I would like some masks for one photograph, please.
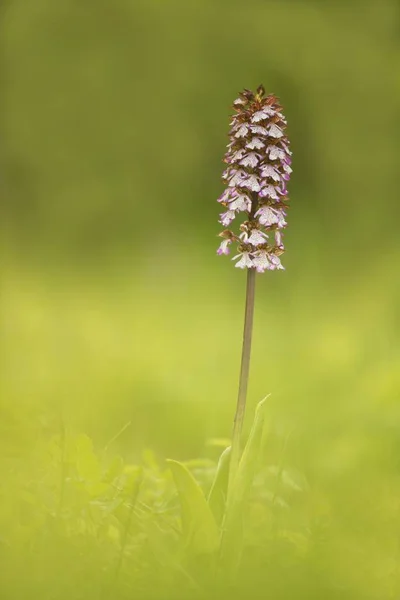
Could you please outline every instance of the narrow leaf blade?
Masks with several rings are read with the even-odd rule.
[[[257,406],[253,423],[249,436],[240,461],[235,483],[234,484],[234,495],[235,503],[242,503],[251,488],[259,455],[265,420],[268,396],[260,401]]]
[[[228,497],[221,541],[221,559],[226,568],[233,574],[240,561],[243,545],[243,522],[242,515],[245,509],[244,505],[253,481],[262,439],[267,405],[266,402],[269,396],[261,400],[257,405],[254,419],[250,434],[241,458],[234,482],[231,489],[232,491]]]
[[[172,460],[167,460],[168,464],[171,470],[178,493],[181,505],[182,529],[183,537],[189,551],[195,554],[206,554],[215,552],[218,548],[219,542],[219,531],[211,510],[200,487],[191,473],[182,463]]]
[[[208,502],[215,519],[218,524],[221,524],[225,510],[227,489],[228,485],[229,469],[231,450],[231,446],[228,446],[222,453],[219,459],[216,474],[208,498]]]

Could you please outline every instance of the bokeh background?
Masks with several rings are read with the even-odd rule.
[[[242,87],[255,88],[261,83],[281,99],[289,124],[294,172],[290,185],[291,206],[286,240],[285,271],[258,276],[248,418],[250,424],[255,403],[269,392],[271,428],[279,435],[291,434],[286,459],[303,472],[319,494],[317,510],[337,523],[337,553],[332,559],[332,574],[350,578],[361,595],[395,593],[386,581],[397,571],[400,507],[400,323],[398,162],[400,138],[400,7],[396,0],[233,1],[229,0],[3,0],[1,11],[1,228],[2,330],[0,447],[2,454],[28,466],[33,447],[58,429],[60,416],[71,431],[84,431],[101,447],[128,423],[116,444],[127,457],[138,457],[146,447],[163,456],[184,459],[204,455],[209,438],[230,436],[240,361],[245,278],[227,258],[217,258],[218,204],[231,103]]]

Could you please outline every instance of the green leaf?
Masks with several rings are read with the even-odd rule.
[[[228,483],[230,458],[231,454],[231,448],[229,445],[222,453],[219,460],[214,480],[208,498],[208,503],[212,511],[217,524],[221,525],[225,510],[226,498]]]
[[[141,484],[143,477],[143,471],[141,467],[134,465],[126,465],[124,469],[125,474],[126,478],[124,483],[123,488],[120,492],[121,496],[125,498],[131,497],[132,495],[135,496]]]
[[[213,467],[215,463],[215,462],[210,459],[200,458],[198,459],[192,459],[184,462],[183,464],[189,469],[209,469]]]
[[[152,518],[142,522],[142,527],[146,533],[149,544],[155,558],[162,566],[177,567],[179,564],[177,553],[171,542],[170,536],[162,530],[158,524]]]
[[[119,455],[115,455],[112,460],[108,467],[103,479],[105,482],[112,483],[117,477],[121,475],[124,467],[124,461]]]
[[[304,558],[308,551],[310,544],[309,540],[306,536],[301,533],[288,530],[281,530],[278,534],[279,538],[287,540],[294,545],[299,555]]]
[[[224,565],[232,572],[236,569],[239,563],[241,555],[243,543],[243,525],[242,516],[245,510],[245,502],[254,479],[255,471],[258,460],[263,433],[268,396],[259,402],[256,408],[255,416],[248,440],[239,463],[235,479],[233,482],[230,495],[228,497],[221,541],[221,558]]]
[[[269,466],[268,471],[272,476],[277,477],[284,486],[294,491],[299,492],[304,492],[307,486],[305,478],[301,473],[299,473],[292,469],[288,469],[284,470],[281,466],[276,466],[274,465],[270,467]]]
[[[80,478],[84,480],[95,481],[101,480],[101,469],[100,464],[93,450],[93,444],[91,439],[85,435],[80,435],[75,442],[76,446],[76,467]]]
[[[202,554],[213,553],[218,549],[219,541],[219,531],[212,512],[208,504],[200,487],[190,472],[183,464],[173,460],[167,460],[168,464],[171,470],[178,493],[181,506],[182,532],[184,541],[189,551],[195,554]]]
[[[288,487],[297,492],[304,492],[307,486],[306,478],[301,474],[292,469],[283,470],[281,478],[284,485]]]
[[[176,546],[176,541],[171,538],[170,534],[166,531],[162,530],[156,521],[150,519],[143,523],[143,528],[147,535],[149,545],[157,562],[163,567],[169,570],[176,570],[187,580],[190,586],[196,593],[194,598],[203,598],[202,591],[196,582],[185,568],[181,565],[181,557]]]
[[[85,481],[85,489],[90,497],[94,498],[103,496],[109,492],[110,488],[110,484],[100,481],[89,482]]]
[[[206,441],[206,445],[210,447],[222,448],[226,449],[225,448],[230,445],[231,441],[229,438],[210,438]]]

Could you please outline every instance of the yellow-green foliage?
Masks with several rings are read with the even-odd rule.
[[[244,518],[245,545],[236,588],[226,595],[253,598],[261,589],[273,599],[300,598],[392,600],[400,597],[399,550],[400,305],[398,224],[400,211],[397,195],[400,104],[398,6],[396,0],[203,1],[165,0],[7,0],[0,9],[2,91],[0,157],[2,195],[1,260],[0,535],[0,589],[6,598],[153,598],[198,596],[213,585],[208,559],[187,557],[181,534],[181,515],[173,478],[163,459],[183,460],[208,498],[221,449],[207,443],[210,438],[229,438],[236,399],[244,302],[244,277],[229,262],[216,260],[220,183],[230,104],[240,89],[263,84],[281,98],[289,124],[294,168],[284,263],[287,271],[258,277],[246,434],[257,402],[268,393],[268,430]]]

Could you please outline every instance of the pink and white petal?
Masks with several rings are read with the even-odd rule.
[[[234,257],[233,257],[232,261],[240,257],[240,260],[234,266],[242,269],[247,268],[251,268],[253,267],[253,263],[249,255],[249,253],[245,252],[242,253]]]
[[[259,181],[256,175],[252,174],[245,181],[241,183],[241,187],[245,187],[250,190],[255,192],[259,192],[261,188],[259,182]]]
[[[240,164],[244,166],[253,168],[256,167],[259,162],[259,159],[257,154],[253,152],[252,152],[248,154],[240,161]]]
[[[228,183],[229,187],[235,187],[239,185],[241,185],[241,182],[247,177],[247,173],[244,170],[238,169]]]
[[[244,124],[242,124],[235,135],[236,138],[244,137],[247,135],[248,131],[248,126]]]
[[[271,265],[271,270],[284,270],[284,268],[282,264],[281,263],[280,258],[275,255],[271,254],[269,257],[269,258]]]
[[[231,240],[227,239],[222,241],[218,249],[217,250],[217,254],[222,255],[228,255],[230,251],[229,246],[231,244]]]
[[[233,190],[230,188],[226,188],[219,198],[218,197],[218,202],[223,203],[227,202],[231,199]]]
[[[228,227],[235,217],[235,211],[231,210],[229,210],[220,215],[220,222],[224,227]]]
[[[263,166],[261,173],[262,177],[269,177],[273,179],[274,181],[278,181],[280,180],[280,176],[279,174],[273,166],[268,164]]]
[[[231,210],[244,211],[250,212],[251,208],[251,200],[248,196],[244,194],[240,194],[230,202],[229,207]]]
[[[274,145],[269,145],[267,148],[268,155],[271,161],[280,158],[278,159],[283,159],[285,155],[285,152],[280,148]]]
[[[280,230],[276,230],[275,233],[275,243],[277,247],[282,248],[283,248],[283,238],[282,233]]]
[[[261,126],[257,125],[254,125],[250,126],[251,131],[254,133],[262,135],[268,135],[268,130],[265,128]]]
[[[279,200],[279,198],[276,187],[268,184],[268,185],[263,188],[260,192],[259,195],[262,197],[268,197],[275,200]]]
[[[265,145],[259,138],[255,137],[253,137],[251,141],[246,144],[246,148],[253,150],[254,149],[261,149],[266,146]]]
[[[253,229],[250,234],[247,238],[246,242],[253,245],[253,246],[257,246],[265,243],[268,237],[268,235],[261,231],[256,229]]]
[[[279,211],[268,206],[262,206],[255,214],[260,224],[268,227],[272,225],[277,224],[279,219],[278,213]]]
[[[235,161],[240,161],[243,157],[247,151],[243,148],[238,150],[232,155],[232,161],[237,162]]]
[[[268,131],[268,135],[275,138],[280,138],[284,136],[282,129],[275,124],[273,124],[269,126]]]

